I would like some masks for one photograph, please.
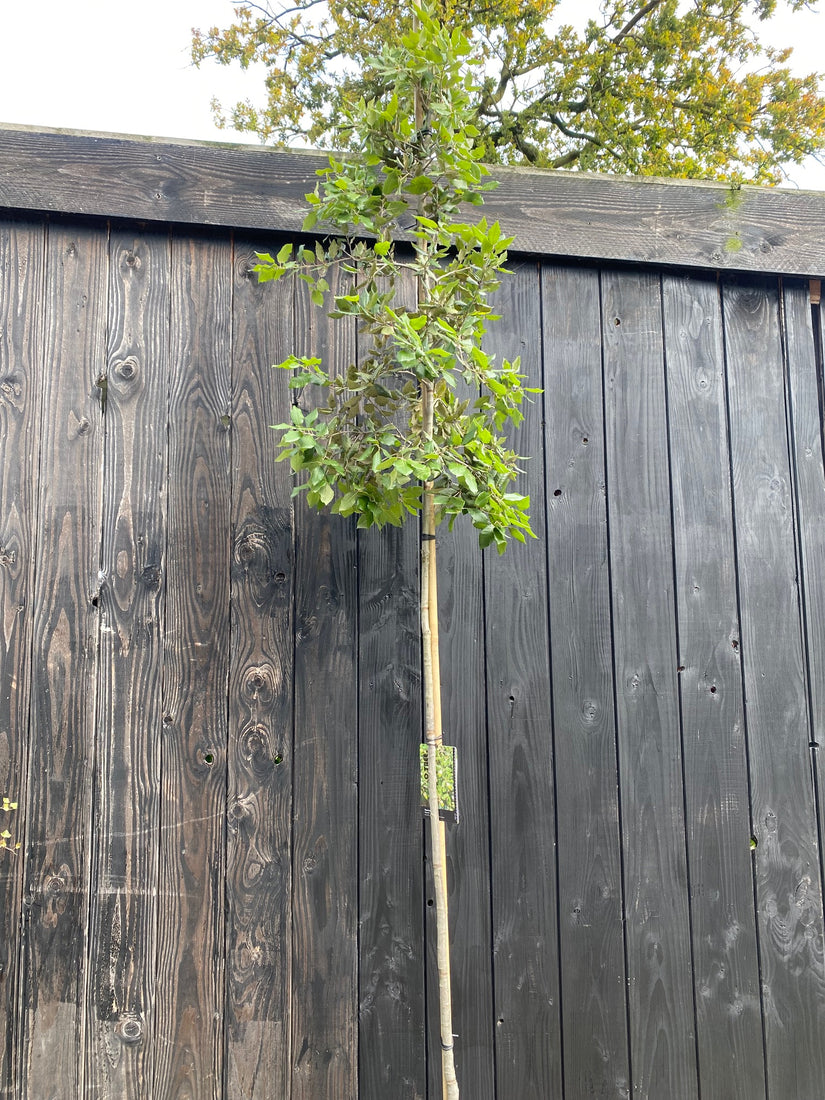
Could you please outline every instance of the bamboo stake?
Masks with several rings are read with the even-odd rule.
[[[459,1092],[455,1069],[453,1042],[448,905],[446,862],[445,825],[440,819],[437,780],[437,747],[442,743],[439,651],[438,646],[438,619],[434,498],[431,481],[424,485],[424,502],[422,525],[420,594],[425,714],[425,731],[428,765],[428,797],[433,874],[436,907],[437,957],[442,1064],[442,1087],[444,1100],[458,1100]],[[433,398],[431,382],[421,382],[423,427],[425,435],[432,436]]]
[[[441,696],[437,587],[436,530],[433,486],[431,481],[424,484],[422,519],[420,595],[425,722],[428,768],[428,795],[432,864],[436,909],[437,957],[440,1027],[442,1054],[442,1100],[459,1100],[459,1090],[456,1076],[453,1043],[447,872],[446,861],[446,828],[440,817],[437,783],[437,749],[442,743]],[[428,439],[433,437],[433,391],[431,381],[421,381],[421,404],[423,433]],[[424,123],[424,113],[420,89],[415,94],[415,121],[417,130],[421,130]],[[417,28],[419,19],[414,15],[413,26]]]

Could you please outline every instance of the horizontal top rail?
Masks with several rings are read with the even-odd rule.
[[[547,256],[694,268],[816,276],[825,275],[825,193],[703,182],[496,167],[493,174],[501,186],[487,197],[483,211],[489,220],[498,219],[516,251]],[[293,233],[300,231],[306,209],[305,192],[313,188],[317,169],[327,165],[327,156],[316,152],[38,129],[2,124],[0,128],[0,208]]]

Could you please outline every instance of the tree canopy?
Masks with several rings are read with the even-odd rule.
[[[526,541],[529,497],[508,490],[518,474],[518,458],[501,434],[508,421],[519,424],[525,391],[517,360],[496,365],[481,345],[488,324],[496,319],[487,300],[500,283],[509,244],[497,223],[458,221],[463,203],[481,205],[483,192],[495,186],[481,160],[473,118],[478,89],[468,63],[472,43],[457,29],[449,30],[417,6],[418,25],[369,61],[385,88],[382,97],[356,99],[345,109],[344,130],[352,139],[354,156],[331,157],[315,191],[307,195],[310,208],[303,227],[308,232],[320,225],[337,233],[313,246],[284,244],[276,256],[261,253],[255,269],[261,282],[293,275],[308,284],[312,301],[320,307],[332,295],[331,317],[357,321],[361,354],[345,373],[330,373],[317,358],[290,356],[278,366],[291,371],[290,386],[300,394],[309,386],[323,397],[307,411],[295,402],[289,423],[279,424],[281,452],[299,478],[293,494],[305,492],[308,505],[346,516],[357,514],[359,527],[395,525],[426,510],[430,493],[434,521],[468,515],[478,531],[480,546],[494,545],[503,553],[509,538]],[[416,289],[415,304],[401,302],[396,292],[403,282]],[[403,224],[411,241],[398,252],[395,237]],[[331,289],[343,276],[346,289]]]
[[[483,75],[474,106],[477,141],[487,162],[691,178],[732,178],[764,183],[779,182],[783,168],[825,148],[825,98],[819,92],[820,75],[794,76],[787,65],[791,51],[763,42],[759,25],[776,10],[777,0],[602,0],[600,16],[578,27],[560,21],[560,0],[439,0],[436,9],[444,23],[468,35]],[[245,67],[259,61],[266,67],[265,100],[259,107],[246,100],[226,111],[213,103],[218,124],[259,134],[262,140],[285,144],[299,140],[324,148],[340,141],[340,129],[353,98],[381,96],[384,78],[368,61],[410,29],[411,8],[389,0],[275,0],[270,6],[238,2],[231,26],[194,32],[192,55],[197,64],[208,58]],[[794,11],[811,6],[803,0],[778,0]]]

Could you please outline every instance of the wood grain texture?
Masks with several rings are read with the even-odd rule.
[[[437,534],[439,624],[442,690],[442,719],[445,744],[456,745],[458,757],[459,824],[446,823],[453,1016],[457,1076],[462,1096],[492,1098],[495,1094],[493,1003],[491,956],[490,874],[487,741],[484,670],[483,569],[477,534],[468,521],[459,519],[451,533],[443,523]],[[429,1097],[441,1096],[441,1056],[437,982],[435,909],[431,865],[428,857],[426,887],[426,929],[428,952],[428,1046]]]
[[[484,571],[492,877],[493,984],[495,993],[496,1079],[498,1097],[538,1100],[561,1095],[562,1054],[561,1050],[553,736],[548,641],[546,547],[542,537],[522,545],[514,542],[502,557],[486,552]],[[499,358],[514,359],[518,354],[529,385],[542,385],[541,344],[533,336],[540,326],[540,282],[537,264],[517,265],[494,297],[494,311],[503,317],[489,332],[485,346]],[[524,422],[510,437],[516,453],[528,456],[519,489],[531,495],[531,523],[539,533],[546,528],[540,402],[526,405]]]
[[[809,285],[786,282],[784,289],[784,309],[791,431],[791,451],[797,499],[797,525],[802,589],[804,601],[805,643],[812,724],[810,741],[811,765],[815,775],[818,810],[820,874],[824,875],[822,839],[825,832],[825,773],[823,769],[823,750],[825,746],[825,640],[822,629],[825,618],[825,462],[823,458],[823,397],[825,393],[822,305],[809,306]]]
[[[285,379],[270,367],[289,353],[293,333],[291,286],[279,284],[261,287],[249,269],[254,259],[249,241],[236,244],[234,266],[232,408],[232,508],[231,651],[228,778],[227,920],[226,1087],[230,1095],[258,1100],[275,1095],[289,1097],[291,966],[291,821],[293,679],[293,531],[289,470],[276,464],[275,436],[268,425],[283,418]]]
[[[97,596],[101,625],[98,679],[97,744],[89,945],[90,985],[86,1006],[86,1088],[97,1098],[136,1098],[145,1095],[156,1039],[153,1014],[157,912],[162,654],[164,605],[167,390],[168,386],[169,234],[137,236],[127,230],[111,234],[109,261],[107,362],[98,389],[105,385],[103,507],[103,529],[100,584]]]
[[[659,1094],[677,1100],[694,1100],[697,1094],[694,1008],[683,808],[682,768],[677,685],[676,629],[659,279],[649,274],[606,272],[602,278],[608,513],[609,518],[616,696],[626,907],[626,922],[633,1087],[640,1096]]]
[[[752,825],[758,845],[754,853],[769,1097],[791,1095],[812,1100],[820,1094],[825,1074],[825,1048],[822,1043],[825,1003],[822,961],[822,903],[815,803],[809,753],[810,730],[802,646],[794,523],[794,508],[786,418],[785,383],[775,283],[723,287],[733,480],[748,745],[751,777]]]
[[[545,444],[547,479],[547,547],[557,790],[560,938],[565,1090],[570,1096],[625,1098],[630,1096],[617,764],[612,661],[602,392],[600,291],[597,270],[547,266],[542,275]]]
[[[355,336],[282,286],[260,287],[247,277],[253,240],[125,226],[0,219],[0,779],[20,794],[21,853],[0,861],[1,1096],[8,1100],[156,1097],[160,1100],[435,1100],[439,1092],[427,859],[417,783],[421,716],[417,530],[355,533],[348,522],[294,508],[270,423],[283,419],[291,397],[270,363],[295,348],[350,361]],[[722,283],[703,277],[522,263],[503,286],[489,350],[522,358],[532,382],[543,386],[518,437],[539,540],[481,556],[469,526],[439,534],[446,739],[460,746],[460,825],[448,828],[457,1045],[462,1094],[468,1099],[822,1100],[825,1090],[825,961],[821,837],[825,812],[820,754],[825,669],[825,500],[820,343],[802,281]]]
[[[729,1100],[751,1100],[765,1095],[760,988],[753,894],[753,870],[749,847],[750,815],[730,480],[730,464],[725,395],[721,304],[716,278],[664,278],[663,285],[676,585],[688,851],[691,874],[691,902],[701,1095],[713,1095],[723,1078]]]
[[[358,755],[359,795],[359,1095],[362,1100],[382,1100],[389,1096],[403,1100],[422,1100],[426,1094],[426,1070],[423,893],[423,818],[420,804],[419,745],[422,737],[421,650],[419,607],[419,544],[414,523],[399,528],[359,531],[359,732]],[[398,303],[409,306],[415,302],[415,285],[409,281],[398,286]]]
[[[302,497],[296,504],[297,573],[295,635],[294,862],[292,1100],[358,1096],[358,606],[357,538],[354,521],[308,509]],[[327,369],[343,374],[355,356],[355,328],[352,320],[329,321],[311,302],[305,284],[296,286],[296,339],[294,351],[321,358]],[[278,421],[289,421],[286,379],[282,377]],[[306,388],[300,402],[307,410],[323,396]],[[333,294],[348,292],[334,275],[331,280]]]
[[[93,604],[98,582],[101,524],[102,416],[97,380],[106,364],[105,297],[100,292],[107,279],[107,233],[68,225],[49,229],[44,312],[46,370],[39,382],[42,387],[41,450],[34,595],[33,660],[27,803],[25,811],[26,889],[24,900],[23,1026],[24,1062],[21,1089],[23,1097],[71,1100],[84,1094],[82,1077],[87,979],[85,951],[91,847],[90,826],[98,639],[98,610]]]
[[[493,172],[501,186],[486,199],[484,212],[488,220],[498,219],[515,238],[514,248],[527,253],[689,267],[820,276],[825,270],[825,194],[746,186],[734,191],[726,184],[497,167]],[[86,214],[299,233],[306,213],[305,192],[314,186],[316,170],[329,162],[323,154],[226,145],[38,130],[0,125],[0,207]]]
[[[41,380],[44,371],[42,329],[46,233],[42,222],[0,222],[0,300],[3,304],[0,335],[0,435],[8,459],[0,463],[0,658],[0,793],[26,807],[34,572],[35,527],[40,439],[39,427]],[[21,1012],[20,987],[22,904],[25,876],[24,849],[4,853],[0,865],[0,1008],[0,1026],[4,1038],[0,1048],[0,1096],[13,1100],[20,1077]],[[11,832],[10,847],[22,840],[24,820],[20,812],[1,815],[2,829]]]
[[[154,1095],[172,1100],[207,1100],[223,1093],[223,1024],[225,952],[224,901],[225,879],[224,822],[226,800],[230,537],[230,333],[232,270],[230,242],[196,236],[172,239],[169,427],[169,470],[166,625],[164,648],[161,827]]]

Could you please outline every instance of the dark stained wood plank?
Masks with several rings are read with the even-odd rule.
[[[90,924],[90,988],[87,1004],[86,1088],[96,1097],[142,1097],[151,1078],[153,1048],[156,1041],[153,1008],[154,998],[158,871],[162,649],[164,607],[166,447],[168,370],[169,234],[137,236],[126,230],[113,233],[110,240],[108,349],[105,382],[102,572],[98,597],[101,623],[97,723],[97,747]]]
[[[0,298],[4,311],[0,327],[0,433],[7,457],[0,465],[0,645],[0,793],[25,808],[26,801],[34,575],[33,569],[40,441],[39,424],[43,372],[42,315],[45,266],[45,228],[41,222],[0,222]],[[0,1051],[0,1095],[11,1100],[21,1079],[19,1042],[21,1037],[20,964],[24,875],[24,850],[4,854],[0,864],[0,957],[0,1024],[4,1038]],[[9,845],[22,841],[23,813],[0,814],[1,828],[12,833]]]
[[[794,508],[786,418],[785,384],[776,284],[756,282],[723,288],[733,481],[748,746],[750,765],[753,831],[758,845],[754,852],[769,1096],[816,1096],[821,1093],[825,1072],[822,904],[815,804],[809,752],[810,731],[802,647],[794,524]]]
[[[632,1088],[635,1094],[667,1096],[673,1100],[695,1100],[697,1093],[695,1035],[678,698],[675,611],[659,278],[651,274],[606,272],[602,279],[608,512],[609,518],[616,696],[626,907],[626,932],[630,1009]]]
[[[360,628],[359,665],[359,768],[360,968],[359,1096],[364,1100],[379,1100],[390,1095],[403,1100],[421,1100],[425,1095],[423,874],[420,793],[418,777],[421,717],[418,600],[418,545],[414,524],[403,528],[359,533]]]
[[[598,273],[594,270],[546,266],[542,280],[545,442],[547,480],[547,539],[554,725],[557,786],[560,939],[565,1089],[569,1096],[627,1098],[630,1088],[617,771],[605,485],[605,454],[601,354],[601,316]]]
[[[420,804],[419,745],[422,738],[418,530],[413,522],[398,529],[359,531],[359,741],[358,748],[359,822],[359,1100],[422,1100],[426,1093],[426,1069],[423,898],[423,818]],[[399,303],[412,305],[416,297],[413,283],[398,286]]]
[[[261,287],[249,268],[255,257],[248,241],[236,244],[233,313],[232,442],[232,495],[231,660],[229,709],[227,907],[226,1094],[258,1100],[289,1096],[291,961],[290,936],[291,863],[293,531],[289,471],[285,464],[276,466],[275,436],[268,425],[282,419],[286,378],[271,370],[271,364],[287,356],[292,340],[292,291],[282,283]]]
[[[94,604],[98,583],[101,524],[102,417],[100,389],[95,385],[106,365],[105,296],[100,291],[107,279],[107,230],[67,226],[50,229],[47,258],[44,372],[38,383],[42,388],[41,452],[35,577],[29,785],[25,817],[26,892],[24,899],[24,1097],[83,1096],[82,1072],[87,975],[85,954],[90,860],[90,816],[98,642],[98,610]]]
[[[230,392],[231,248],[228,241],[196,237],[172,239],[170,354],[169,460],[166,629],[164,658],[161,829],[154,1095],[172,1100],[218,1098],[223,1091],[224,924],[225,856],[224,849],[227,749],[227,695],[229,664],[230,478]]]
[[[809,305],[809,285],[787,282],[784,291],[784,313],[786,329],[789,399],[791,411],[792,444],[791,451],[795,477],[808,680],[812,725],[810,743],[812,766],[816,777],[821,875],[825,873],[822,839],[825,832],[825,773],[822,768],[825,745],[825,640],[822,633],[825,620],[825,463],[823,459],[823,417],[825,392],[822,307],[820,303]]]
[[[357,540],[354,521],[307,509],[303,496],[296,504],[295,732],[293,802],[294,873],[293,916],[293,995],[292,1100],[315,1100],[320,1097],[354,1097],[358,1095],[358,617]],[[350,320],[329,321],[310,301],[305,284],[296,285],[295,351],[319,357],[335,372],[344,373],[355,355],[355,326]],[[289,421],[286,379],[282,377],[277,421]],[[300,401],[307,410],[318,395],[306,389]],[[346,288],[332,278],[333,292],[346,293]]]
[[[494,173],[502,186],[488,197],[483,211],[489,220],[498,219],[515,238],[514,249],[549,255],[732,270],[820,276],[825,268],[825,196],[817,193],[747,186],[734,189],[726,184],[497,167]],[[287,232],[300,232],[306,210],[304,193],[314,186],[316,169],[327,166],[327,158],[317,153],[141,138],[35,130],[6,124],[0,127],[0,207],[122,217]],[[480,216],[473,207],[468,216]]]
[[[493,1097],[495,1093],[493,999],[491,957],[490,872],[488,792],[489,786],[484,675],[484,633],[482,556],[475,531],[468,521],[459,520],[451,533],[443,523],[437,534],[439,622],[444,743],[457,746],[459,781],[459,824],[446,823],[453,1016],[457,1075],[462,1097]],[[426,932],[428,951],[428,1051],[429,1097],[441,1096],[441,1051],[438,1001],[434,888],[428,855],[426,886]]]
[[[721,305],[716,278],[664,278],[663,288],[679,649],[680,684],[697,1019],[701,1095],[715,1095],[722,1080],[729,1100],[754,1100],[765,1095],[764,1057],[751,854],[746,840],[750,830],[748,778],[745,737],[725,389]]]
[[[547,604],[546,545],[542,537],[523,545],[514,542],[502,557],[490,551],[484,555],[484,574],[492,877],[493,986],[495,991],[496,1079],[498,1097],[539,1100],[562,1095],[554,770]],[[485,346],[500,358],[514,359],[518,354],[530,385],[541,385],[540,288],[538,264],[516,265],[494,297],[494,310],[503,317],[491,327]],[[540,534],[546,529],[540,401],[527,405],[522,426],[510,435],[515,452],[528,457],[519,487],[531,495],[531,523]]]

